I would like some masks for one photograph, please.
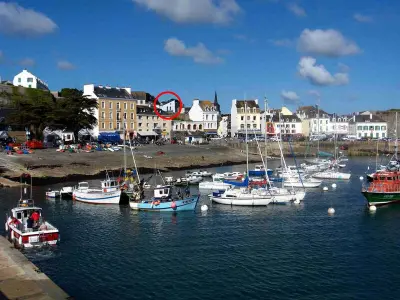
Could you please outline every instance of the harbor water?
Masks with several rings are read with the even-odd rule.
[[[235,207],[212,204],[204,194],[195,212],[169,213],[134,212],[128,206],[92,205],[65,200],[46,200],[44,196],[47,188],[58,188],[64,185],[76,185],[76,182],[32,188],[36,205],[43,208],[44,217],[58,228],[61,234],[61,244],[54,250],[24,251],[25,255],[56,283],[75,299],[293,299],[398,299],[400,294],[399,252],[400,206],[381,207],[374,213],[370,213],[360,192],[362,183],[358,177],[365,176],[367,164],[374,165],[368,158],[350,158],[347,170],[351,170],[352,176],[349,181],[329,180],[317,189],[310,189],[303,203],[299,205],[256,207]],[[20,189],[2,189],[0,207],[3,217],[19,198]],[[235,166],[210,169],[214,172],[243,171],[245,166]],[[208,204],[208,212],[200,212],[201,204]],[[328,216],[327,210],[334,206],[336,213]],[[332,190],[331,183],[337,183],[337,188]],[[329,191],[322,192],[323,186],[328,186]]]

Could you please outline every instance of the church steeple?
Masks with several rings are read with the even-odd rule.
[[[220,104],[219,106],[217,93],[215,90],[214,104],[218,112],[220,112]]]

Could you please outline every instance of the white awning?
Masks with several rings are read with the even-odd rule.
[[[141,136],[157,136],[158,134],[156,132],[152,131],[141,131],[137,133]]]

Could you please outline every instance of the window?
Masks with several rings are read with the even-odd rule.
[[[146,123],[146,127],[149,127],[149,123]]]
[[[366,136],[368,135],[365,131],[364,136],[364,137],[368,137]]]
[[[33,78],[27,78],[27,82],[30,83],[28,82],[33,83]]]
[[[125,121],[127,119],[127,115],[126,111],[123,115]]]
[[[357,126],[357,130],[362,130],[362,126]]]
[[[368,126],[363,126],[363,130],[368,130]]]
[[[206,120],[208,120],[208,115],[206,115]]]
[[[18,82],[21,83],[21,78],[18,78]]]
[[[105,111],[101,112],[101,118],[104,119],[105,117],[105,112],[103,112]]]
[[[382,126],[381,129],[383,131],[387,130],[386,129],[386,126]]]
[[[176,125],[175,129],[178,130],[178,125]]]
[[[134,104],[132,102],[130,105],[130,109],[133,110],[134,108]]]
[[[154,125],[154,128],[157,128],[158,127],[158,123],[154,123],[153,127]]]
[[[253,128],[256,129],[257,127],[257,125],[255,124],[253,124]]]
[[[166,123],[163,123],[163,128],[165,128],[166,127]],[[194,128],[195,130],[195,126],[194,124]]]
[[[110,122],[109,125],[109,129],[110,129],[114,128],[112,126],[112,122]]]
[[[294,124],[292,124],[291,127],[294,128],[297,126]]]
[[[141,120],[142,118],[142,116],[138,116],[138,119]]]
[[[251,127],[250,128],[251,124],[247,124],[247,129],[250,129]]]
[[[326,120],[326,124],[328,124],[328,120]]]
[[[117,102],[117,107],[116,107],[118,111],[120,108],[120,102]]]
[[[361,137],[361,133],[358,133],[358,137]]]
[[[241,126],[241,129],[244,129],[244,124],[241,124],[240,128]]]
[[[385,138],[385,133],[382,133],[382,138]]]
[[[120,113],[118,111],[116,115],[117,120],[120,120]]]
[[[244,116],[241,116],[241,121],[243,121],[244,120]]]
[[[142,127],[142,123],[138,123],[138,127]]]
[[[105,123],[103,122],[104,123],[100,123],[102,124],[101,127],[103,129],[105,129]]]
[[[374,126],[370,126],[369,129],[370,131],[374,130]]]
[[[134,117],[134,113],[131,113],[130,115],[130,119],[132,119],[133,121]]]
[[[247,116],[247,120],[249,121],[250,120],[250,116]]]
[[[380,126],[375,126],[375,130],[380,130]]]
[[[113,107],[111,100],[109,103],[109,109],[112,109]]]
[[[113,112],[109,112],[109,119],[113,119]]]
[[[295,132],[295,130],[292,130],[293,135]]]
[[[376,138],[379,138],[379,132],[376,132]]]
[[[152,116],[152,120],[156,119],[154,118],[156,117]]]
[[[130,123],[130,129],[134,129],[134,123]]]
[[[253,116],[253,121],[256,121],[256,116]]]
[[[101,106],[102,109],[106,108],[105,107],[105,103],[106,102],[102,101]]]
[[[121,123],[117,122],[117,130],[121,129],[120,128],[120,124]]]
[[[127,110],[127,102],[124,102],[124,109]]]

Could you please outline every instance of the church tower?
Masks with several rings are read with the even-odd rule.
[[[215,90],[214,104],[218,112],[221,113],[220,108],[220,104],[219,106],[217,93]]]

